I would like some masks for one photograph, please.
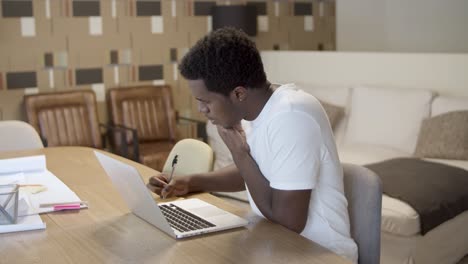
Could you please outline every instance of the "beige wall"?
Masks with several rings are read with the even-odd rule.
[[[295,82],[326,87],[350,87],[358,85],[370,85],[384,88],[388,87],[414,89],[426,89],[434,91],[442,95],[459,96],[468,97],[468,54],[436,54],[414,53],[352,52],[312,52],[290,51],[284,52],[264,51],[262,57],[266,71],[271,81],[280,82]]]
[[[138,0],[99,0],[100,18],[80,17],[73,16],[74,0],[32,0],[33,12],[32,17],[0,17],[0,119],[25,119],[22,107],[22,98],[25,93],[48,92],[71,89],[94,89],[97,93],[100,118],[103,123],[107,120],[103,95],[109,87],[157,83],[165,83],[172,86],[176,107],[183,115],[200,118],[185,82],[176,72],[177,62],[192,45],[209,30],[210,17],[195,15],[194,5],[201,1],[161,0],[161,17],[136,16]],[[305,1],[203,1],[224,5],[243,4],[253,2],[266,3],[266,17],[260,18],[268,21],[268,31],[259,31],[254,39],[261,50],[272,50],[275,45],[283,50],[317,50],[320,44],[326,50],[335,50],[335,1],[303,0]],[[8,87],[7,74],[26,71],[36,72],[37,86],[26,89]],[[97,68],[102,70],[102,82],[77,85],[76,69]],[[313,31],[305,31],[305,16],[294,16],[295,3],[313,3]],[[140,65],[162,65],[163,74],[161,79],[141,81],[138,71]],[[102,35],[91,35],[93,20],[102,20]],[[162,32],[152,32],[152,21],[162,20]],[[53,67],[48,67],[45,58],[47,52],[53,56]],[[111,51],[115,51],[119,60],[119,64],[111,64]],[[177,61],[171,61],[171,48],[177,50]],[[29,37],[32,29],[35,33]]]
[[[336,0],[337,28],[337,51],[372,51],[397,52],[454,53],[468,53],[468,31],[466,27],[468,23],[468,1],[464,0],[346,0]]]

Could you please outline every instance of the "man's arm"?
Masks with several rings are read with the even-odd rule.
[[[245,184],[243,178],[240,176],[239,171],[236,166],[233,164],[218,170],[206,173],[200,174],[195,174],[190,176],[188,183],[189,192],[194,192],[203,191],[208,192],[217,191],[232,192],[245,190]]]
[[[161,174],[151,177],[147,186],[150,190],[164,198],[167,198],[173,196],[182,196],[192,192],[204,191],[208,192],[213,191],[229,191],[229,192],[246,190],[243,178],[240,175],[238,170],[234,164],[233,164],[222,169],[212,172],[200,174],[195,174],[175,177],[168,183],[169,176],[165,174]]]
[[[249,193],[262,214],[267,218],[272,221],[282,225],[295,232],[301,233],[307,223],[308,212],[311,190],[294,190],[288,191],[275,189],[270,187],[268,180],[264,177],[253,158],[248,153],[240,154],[233,154],[234,160],[239,170],[249,189]]]
[[[223,128],[218,126],[218,132],[230,150],[236,165],[249,190],[250,195],[261,212],[265,217],[272,221],[280,224],[298,233],[302,232],[307,221],[309,201],[310,201],[311,190],[293,190],[289,191],[275,189],[271,187],[269,181],[264,177],[257,164],[250,154],[250,149],[245,139],[242,129],[238,126],[234,128],[230,129]]]

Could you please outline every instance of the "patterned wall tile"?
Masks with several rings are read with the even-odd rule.
[[[7,72],[6,74],[7,84],[7,88],[10,89],[27,88],[36,87],[37,85],[36,71],[30,71],[28,72]]]
[[[163,76],[163,65],[143,65],[138,67],[138,72],[139,80],[142,81],[160,80],[164,79]]]
[[[260,50],[292,50],[296,49],[311,50],[321,49],[326,50],[335,48],[335,1],[301,0],[296,1],[256,0],[160,0],[2,0],[0,12],[5,19],[0,19],[0,73],[0,91],[15,96],[22,96],[21,89],[35,87],[40,91],[57,91],[79,87],[89,87],[98,85],[101,92],[109,87],[135,85],[144,83],[163,82],[171,85],[174,96],[174,104],[180,112],[198,118],[196,102],[192,98],[186,82],[178,73],[177,66],[180,60],[192,45],[207,33],[212,25],[211,10],[214,5],[235,5],[244,4],[256,6],[259,12],[257,19],[260,23],[254,40]],[[9,113],[17,113],[18,105],[11,103],[2,106],[7,118],[16,118]],[[307,31],[305,19],[313,15],[313,31]],[[28,36],[21,30],[22,26],[34,31],[34,36]]]
[[[32,1],[24,0],[20,1],[16,0],[5,0],[1,1],[2,12],[2,16],[5,17],[32,17],[33,15],[33,6]]]
[[[81,17],[96,16],[100,16],[100,1],[98,0],[73,0],[72,8],[74,17]]]
[[[76,85],[83,85],[90,84],[103,83],[103,75],[102,68],[88,68],[84,69],[76,69],[75,73],[76,77]]]
[[[158,1],[138,0],[136,3],[136,15],[139,16],[160,16],[161,14],[161,3],[162,2]]]
[[[216,2],[200,1],[196,1],[195,3],[194,1],[193,11],[195,16],[211,16],[212,12],[212,8],[216,5]]]
[[[295,16],[299,16],[312,15],[312,7],[313,9],[312,3],[308,3],[299,2],[295,3],[294,4],[294,14]]]
[[[171,48],[170,51],[170,61],[173,62],[177,62],[177,49],[175,48]]]
[[[45,53],[44,56],[44,66],[47,67],[54,67],[54,62],[53,53]]]
[[[266,15],[267,15],[267,3],[265,2],[247,2],[247,5],[254,6],[255,6],[257,11],[257,15],[261,16]]]

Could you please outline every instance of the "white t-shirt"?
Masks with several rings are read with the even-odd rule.
[[[276,89],[256,119],[250,122],[244,120],[243,125],[252,156],[272,188],[282,190],[297,190],[312,189],[307,222],[301,235],[356,263],[357,263],[357,247],[354,241],[350,236],[350,227],[347,206],[347,201],[344,195],[343,174],[331,128],[325,112],[316,98],[309,94],[297,89],[294,84],[286,84]],[[248,192],[249,201],[254,212],[263,216],[255,204],[252,198]]]

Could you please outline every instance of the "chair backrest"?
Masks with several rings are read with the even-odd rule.
[[[351,234],[358,246],[359,257],[358,264],[379,264],[380,260],[380,243],[381,221],[382,187],[380,179],[375,173],[368,169],[361,166],[350,164],[343,164],[344,178],[344,185],[345,195],[348,201],[348,209],[350,218]]]
[[[102,148],[103,144],[99,127],[95,93],[91,90],[70,91],[50,93],[43,93],[28,95],[24,97],[26,113],[29,123],[39,132],[41,136],[46,142],[48,146],[87,146],[97,148]]]
[[[202,173],[207,172],[212,170],[213,162],[213,151],[209,145],[199,140],[191,139],[184,139],[177,142],[171,151],[165,163],[163,168],[163,172],[170,173],[172,166],[172,162],[175,155],[178,155],[178,162],[175,171],[175,175],[185,175],[195,173]]]
[[[0,151],[14,151],[32,149],[38,149],[43,148],[43,144],[40,137],[37,132],[32,126],[25,122],[16,120],[9,120],[7,121],[0,121]]]
[[[155,141],[176,141],[176,115],[173,105],[171,91],[169,86],[164,85],[162,86],[149,86],[121,87],[109,89],[107,95],[108,99],[107,101],[111,120],[114,125],[122,125],[127,127],[136,129],[138,132],[138,138],[140,142]],[[131,137],[129,134],[126,140],[131,141]]]

